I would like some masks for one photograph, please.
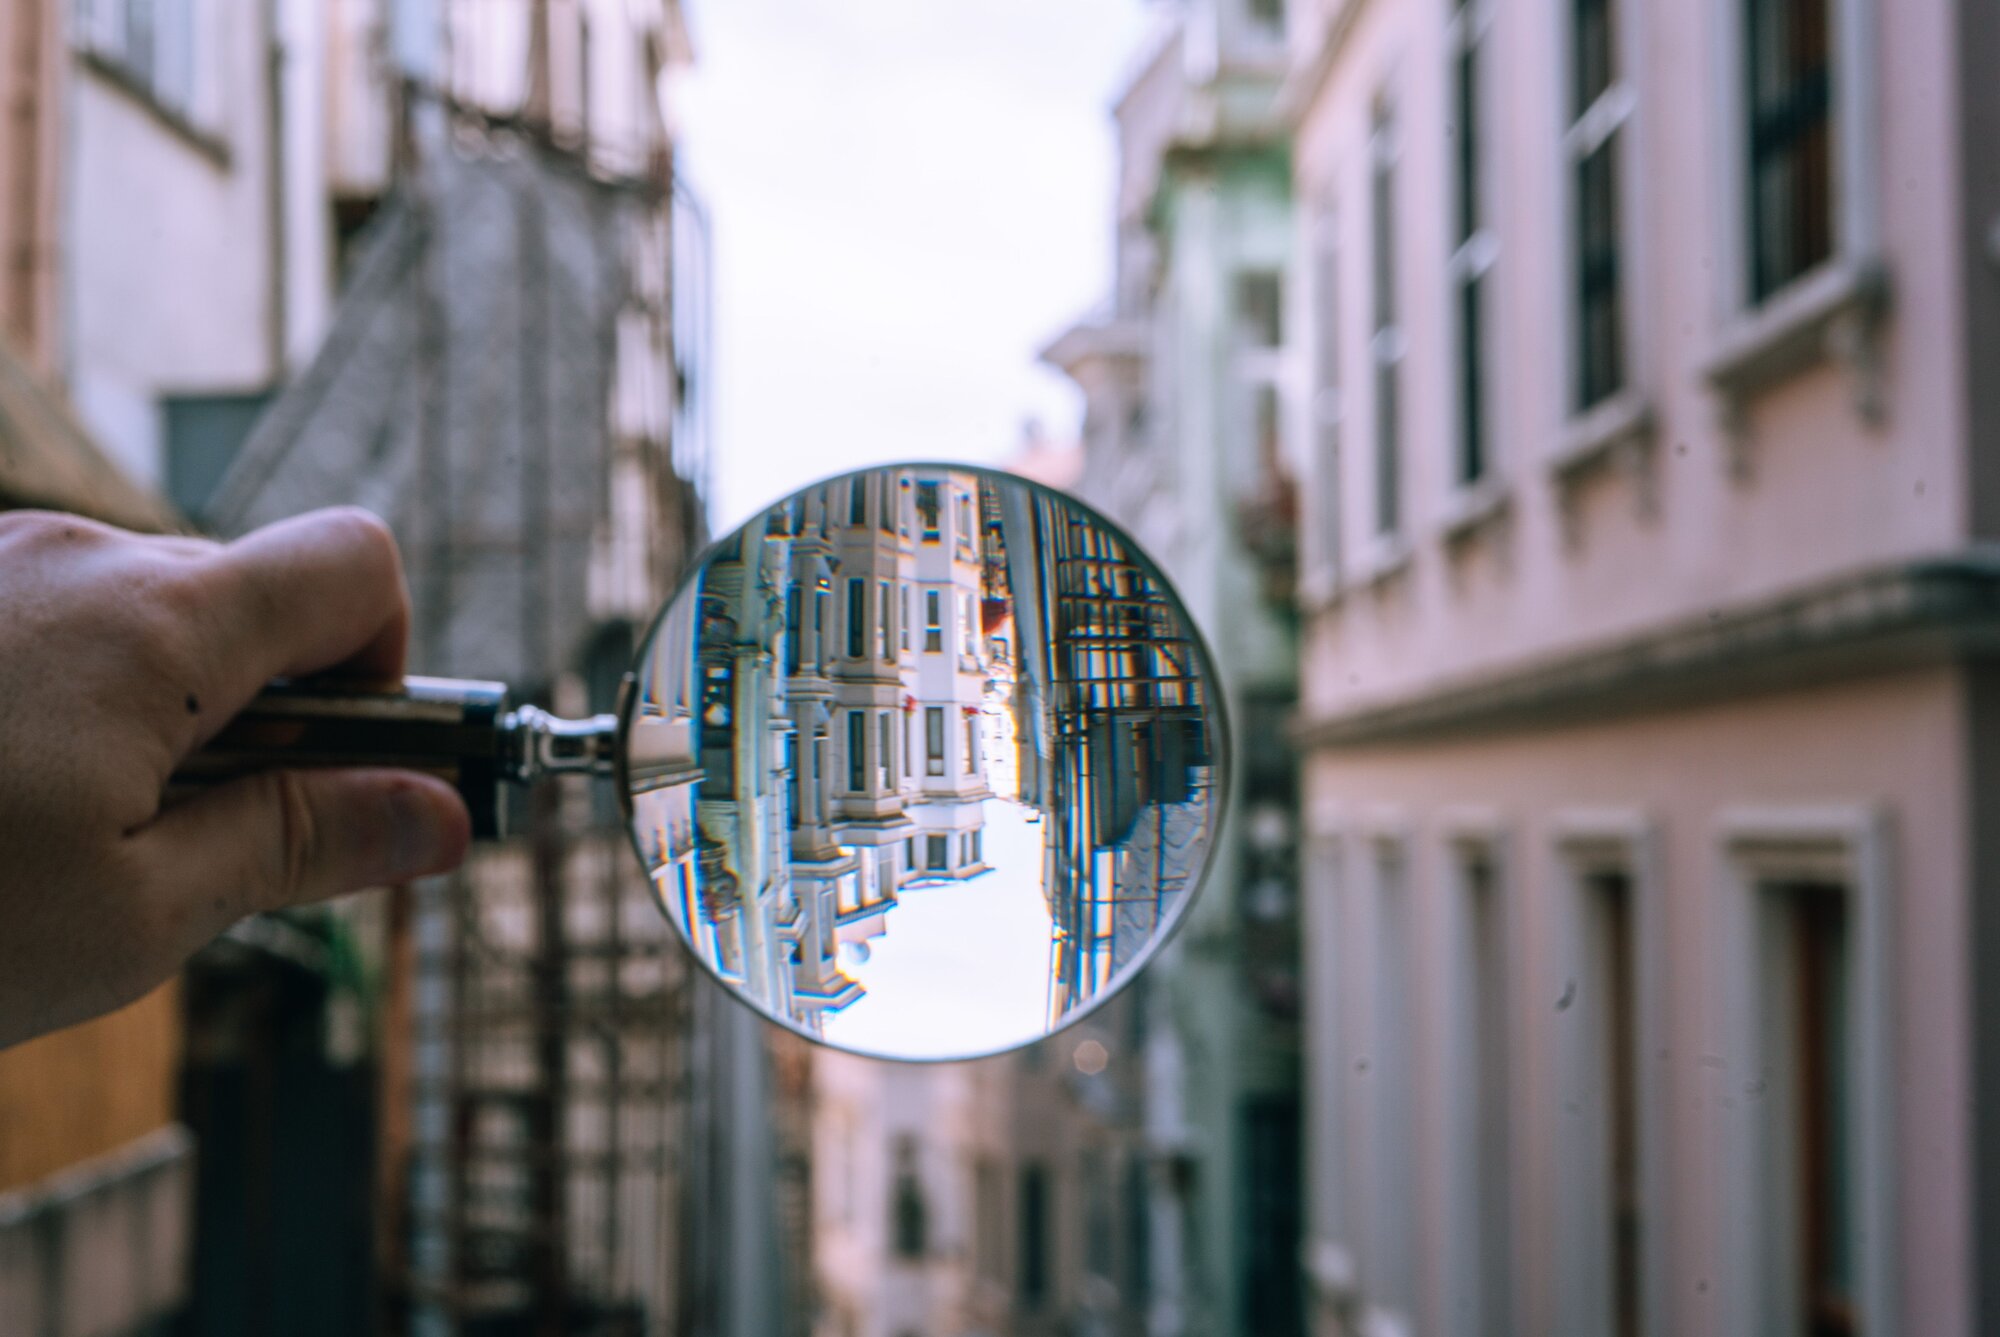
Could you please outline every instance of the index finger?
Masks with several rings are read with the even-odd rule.
[[[402,675],[411,615],[400,557],[393,535],[380,519],[355,507],[312,512],[262,528],[228,545],[216,556],[217,598],[214,609],[220,634],[214,684],[223,719],[234,714],[272,679],[343,669],[362,677],[393,678]]]

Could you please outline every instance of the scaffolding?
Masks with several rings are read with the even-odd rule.
[[[1048,822],[1054,934],[1050,1009],[1052,1022],[1095,996],[1136,961],[1191,889],[1213,824],[1209,792],[1213,767],[1209,717],[1212,691],[1192,625],[1153,570],[1120,535],[1073,505],[1051,497],[1038,502],[1036,536],[1049,610],[1047,634],[1051,776]]]

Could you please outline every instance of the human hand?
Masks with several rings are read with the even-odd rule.
[[[455,790],[433,777],[388,770],[267,771],[165,804],[168,777],[273,679],[339,669],[375,678],[401,675],[410,614],[395,542],[381,522],[358,510],[332,510],[278,523],[226,546],[195,539],[140,537],[71,516],[30,512],[0,514],[0,1047],[113,1010],[165,980],[198,948],[247,915],[448,870],[464,858],[470,821]]]

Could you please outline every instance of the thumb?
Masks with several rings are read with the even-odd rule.
[[[193,930],[197,945],[248,914],[306,903],[450,870],[462,862],[470,840],[470,820],[459,794],[440,779],[404,770],[274,770],[238,779],[172,807],[136,836],[144,866],[164,871],[159,894],[184,902],[183,920]]]

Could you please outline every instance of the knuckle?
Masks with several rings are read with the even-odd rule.
[[[100,544],[114,532],[97,522],[73,515],[48,511],[13,511],[0,514],[0,543],[27,548],[38,548],[69,544]]]
[[[259,900],[267,904],[290,904],[301,898],[305,889],[308,872],[319,856],[319,826],[307,786],[299,772],[281,770],[265,773],[266,800],[276,820],[277,828],[273,865],[266,870],[266,886],[259,888]]]
[[[325,512],[325,523],[340,533],[341,537],[373,574],[384,577],[393,577],[400,569],[400,552],[392,530],[379,516],[359,507],[343,506]]]

